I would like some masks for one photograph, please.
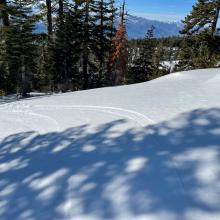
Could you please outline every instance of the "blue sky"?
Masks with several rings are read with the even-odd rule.
[[[195,0],[126,0],[128,13],[131,14],[148,18],[153,19],[164,21],[179,21],[185,17],[187,13],[191,11],[192,7],[192,5],[197,1]]]

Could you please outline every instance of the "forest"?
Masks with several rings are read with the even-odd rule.
[[[202,68],[218,67],[220,59],[220,43],[217,26],[218,21],[220,4],[220,0],[198,0],[190,12],[182,22],[183,28],[178,36],[157,39],[154,35],[155,30],[153,26],[147,31],[144,39],[129,39],[126,30],[127,13],[125,0],[119,5],[113,0],[47,0],[43,1],[31,0],[0,0],[0,95],[15,94],[21,97],[27,97],[30,92],[46,92],[44,93],[74,91],[111,86],[123,85],[148,81],[172,72]],[[39,32],[35,29],[38,23],[43,23],[48,29],[44,32]]]

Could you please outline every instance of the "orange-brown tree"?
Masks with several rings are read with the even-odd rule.
[[[124,1],[120,15],[121,19],[120,23],[115,36],[113,40],[113,47],[111,60],[112,70],[111,76],[110,78],[112,85],[120,85],[125,83],[126,77],[128,70],[128,39],[126,30],[125,19],[125,1]]]

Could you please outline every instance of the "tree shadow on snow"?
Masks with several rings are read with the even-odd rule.
[[[117,127],[127,123],[127,120],[119,120],[104,124],[90,131],[90,125],[71,128],[59,133],[49,133],[42,135],[31,132],[16,134],[9,136],[0,142],[0,220],[25,219],[48,220],[55,219],[59,220],[109,219],[143,219],[150,220],[160,219],[164,220],[181,219],[187,220],[208,219],[211,215],[220,216],[220,121],[220,109],[210,109],[204,110],[200,109],[181,115],[176,119],[139,129],[130,129],[116,133]]]

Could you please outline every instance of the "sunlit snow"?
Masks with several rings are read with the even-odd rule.
[[[220,69],[210,69],[184,72],[171,74],[150,82],[125,86],[38,97],[14,102],[12,98],[0,99],[0,220],[135,220],[220,220],[220,214],[220,76]]]

